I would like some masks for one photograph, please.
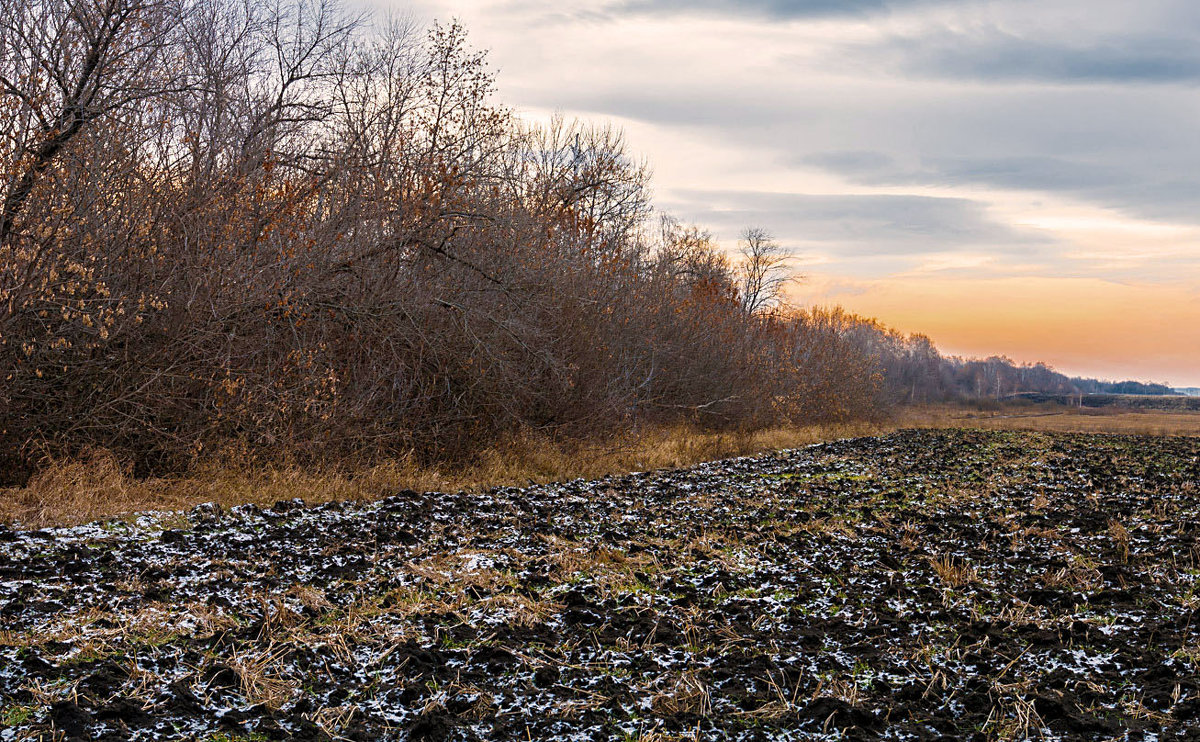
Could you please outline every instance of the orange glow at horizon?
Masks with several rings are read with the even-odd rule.
[[[908,277],[863,281],[813,275],[794,290],[796,300],[810,304],[838,304],[855,313],[870,316],[902,332],[928,334],[944,354],[975,356],[1006,355],[1018,362],[1046,362],[1063,373],[1117,380],[1131,379],[1168,383],[1174,387],[1200,386],[1200,287],[1180,284],[1161,285],[1125,284],[1086,278],[984,278]]]

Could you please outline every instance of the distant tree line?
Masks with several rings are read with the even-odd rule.
[[[982,359],[943,356],[928,337],[920,334],[905,335],[866,318],[849,315],[844,320],[853,328],[849,333],[862,351],[878,363],[884,378],[884,396],[892,404],[913,404],[980,399],[999,399],[1023,393],[1034,393],[1055,395],[1098,394],[1168,395],[1175,393],[1171,386],[1133,381],[1110,382],[1089,378],[1065,376],[1044,363],[1018,363],[1004,356],[994,356]]]
[[[1071,378],[1072,383],[1079,392],[1087,394],[1118,394],[1141,395],[1171,395],[1176,394],[1175,390],[1166,384],[1131,381],[1109,382],[1086,378]]]

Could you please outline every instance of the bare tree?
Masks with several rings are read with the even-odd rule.
[[[0,245],[7,244],[17,230],[17,222],[35,186],[68,144],[93,122],[127,109],[134,103],[161,92],[168,82],[159,63],[168,35],[181,19],[162,0],[0,0],[0,101],[5,113],[0,150],[2,201],[0,205]]]
[[[740,268],[740,293],[743,310],[749,314],[755,314],[779,305],[786,285],[794,279],[786,267],[790,255],[766,230],[758,227],[749,227],[742,234],[739,247],[742,258]]]

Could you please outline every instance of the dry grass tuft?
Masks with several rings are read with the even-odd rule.
[[[954,588],[969,585],[978,581],[978,575],[974,567],[964,562],[958,561],[947,555],[929,560],[931,566],[938,577],[947,587]]]
[[[994,693],[1000,697],[990,711],[987,719],[983,726],[983,730],[989,737],[1002,740],[1026,740],[1034,738],[1045,738],[1044,728],[1045,722],[1036,710],[1033,702],[1028,696],[1028,689],[1017,684],[1011,686],[997,685]]]
[[[348,739],[340,735],[342,731],[347,728],[359,710],[357,706],[350,705],[335,707],[327,707],[306,715],[306,718],[316,724],[330,739],[337,740]]]
[[[243,695],[252,705],[261,704],[272,710],[276,710],[283,706],[296,691],[296,686],[276,670],[289,651],[285,645],[278,647],[273,644],[261,651],[236,654],[229,664],[238,677]]]
[[[651,707],[656,713],[668,716],[683,714],[694,714],[701,717],[709,716],[712,709],[710,690],[698,672],[694,670],[689,670],[667,680],[665,687],[651,697]]]
[[[1103,586],[1103,577],[1095,568],[1079,565],[1073,565],[1054,571],[1050,571],[1040,576],[1040,580],[1046,587],[1071,591],[1079,593],[1089,593],[1099,591]]]
[[[106,516],[114,511],[120,512],[136,508],[143,504],[142,493],[138,491],[138,483],[132,480],[127,471],[114,456],[103,450],[93,449],[74,459],[50,459],[24,488],[0,490],[0,517],[20,515],[22,522],[37,525],[57,523],[64,514],[70,514],[67,522],[86,521]]]
[[[1130,532],[1119,520],[1111,519],[1108,525],[1108,535],[1114,546],[1121,556],[1123,562],[1128,562],[1130,551]]]

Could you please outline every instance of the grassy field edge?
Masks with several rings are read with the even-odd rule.
[[[960,428],[1153,435],[1200,435],[1200,413],[1188,412],[1071,408],[1056,405],[975,407],[939,406],[906,408],[884,421],[773,428],[748,432],[710,432],[686,426],[651,429],[598,441],[559,441],[544,435],[526,434],[503,441],[466,466],[436,468],[401,458],[368,467],[319,468],[250,464],[235,451],[200,464],[185,476],[137,479],[113,455],[100,449],[80,458],[50,460],[25,486],[0,489],[0,522],[19,528],[66,526],[147,511],[177,511],[211,501],[226,507],[244,504],[264,505],[299,498],[310,504],[334,500],[371,500],[403,490],[453,491],[598,477],[626,472],[689,466],[706,461],[797,447],[845,438],[880,435],[906,428]]]

